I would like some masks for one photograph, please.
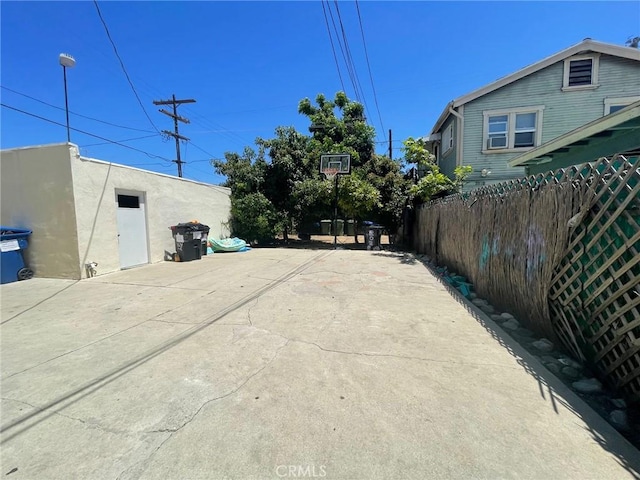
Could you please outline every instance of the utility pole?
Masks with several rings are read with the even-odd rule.
[[[392,161],[393,157],[392,140],[392,131],[393,130],[389,129],[389,157]]]
[[[160,112],[174,119],[174,132],[166,130],[162,130],[162,133],[174,137],[176,145],[176,158],[173,162],[177,164],[178,168],[178,176],[182,178],[182,163],[180,153],[180,146],[179,141],[182,140],[189,141],[189,138],[179,135],[178,121],[188,124],[190,123],[189,119],[182,117],[177,114],[177,106],[186,103],[194,103],[197,101],[193,99],[187,99],[177,100],[174,93],[171,100],[153,100],[153,105],[172,105],[173,109],[173,113],[169,112],[164,109],[159,109]]]

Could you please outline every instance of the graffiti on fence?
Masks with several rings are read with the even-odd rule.
[[[483,236],[481,252],[479,263],[480,272],[484,270],[488,262],[490,255],[490,248],[489,243],[487,235]]]
[[[538,226],[536,224],[529,226],[526,239],[527,250],[526,263],[526,275],[527,281],[531,281],[534,275],[544,263],[546,257],[545,254],[545,240]]]

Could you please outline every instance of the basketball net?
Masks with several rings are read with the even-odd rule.
[[[332,181],[333,180],[334,180],[339,171],[338,169],[332,168],[328,168],[324,170],[324,174],[326,178],[327,179]]]

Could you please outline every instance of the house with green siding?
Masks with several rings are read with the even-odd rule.
[[[456,166],[469,165],[474,169],[464,186],[466,190],[525,176],[524,166],[509,166],[511,160],[564,134],[640,100],[640,50],[586,39],[579,43],[448,103],[429,134],[426,138],[442,172],[451,177]]]

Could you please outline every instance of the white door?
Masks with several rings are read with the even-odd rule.
[[[116,191],[117,213],[117,222],[120,265],[123,269],[145,264],[149,262],[148,253],[148,245],[145,210],[144,193],[140,192],[128,192]]]

